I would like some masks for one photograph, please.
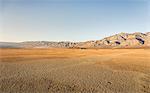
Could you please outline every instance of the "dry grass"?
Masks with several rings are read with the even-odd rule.
[[[150,49],[83,49],[85,50],[79,49],[0,49],[0,93],[150,93]]]

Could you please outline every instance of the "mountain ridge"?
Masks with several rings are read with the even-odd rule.
[[[10,48],[8,47],[13,48],[83,48],[81,49],[90,48],[150,48],[150,32],[144,33],[139,32],[131,33],[127,33],[121,32],[121,33],[106,37],[100,40],[93,40],[82,42],[75,42],[63,41],[59,42],[49,41],[27,41],[18,43],[6,42],[0,42],[0,48]]]

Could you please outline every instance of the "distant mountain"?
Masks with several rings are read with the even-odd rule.
[[[3,48],[150,48],[150,32],[144,33],[137,32],[135,33],[130,34],[128,33],[121,33],[108,37],[105,38],[101,40],[90,41],[82,42],[57,42],[41,41],[32,41],[17,43],[4,42],[0,42],[0,47]]]
[[[137,32],[135,33],[130,34],[128,33],[121,33],[108,37],[105,38],[101,40],[92,41],[84,42],[82,46],[78,46],[80,47],[93,48],[150,48],[150,32],[146,33],[143,33]]]
[[[20,43],[7,42],[0,42],[0,48],[22,48]]]

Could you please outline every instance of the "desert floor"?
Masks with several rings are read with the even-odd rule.
[[[0,49],[0,93],[150,93],[150,49]]]

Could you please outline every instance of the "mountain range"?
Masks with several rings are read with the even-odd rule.
[[[6,42],[0,42],[0,48],[77,48],[81,49],[92,48],[150,48],[150,32],[144,33],[137,32],[133,33],[122,33],[124,32],[117,34],[112,36],[106,37],[100,40],[94,40],[83,42],[64,42],[66,41],[58,42],[42,41],[27,41],[18,43]]]

